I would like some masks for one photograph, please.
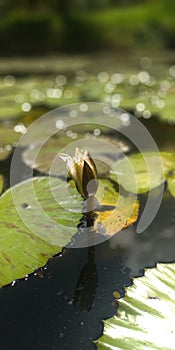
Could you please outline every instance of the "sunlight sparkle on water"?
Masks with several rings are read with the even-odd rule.
[[[139,63],[141,68],[146,69],[150,68],[152,64],[151,59],[151,58],[147,56],[144,56],[140,58],[140,62]]]
[[[69,116],[72,118],[76,118],[78,114],[77,110],[73,109],[69,112]]]
[[[101,134],[101,130],[97,128],[95,129],[94,130],[94,134],[95,136],[99,136]]]
[[[165,101],[163,99],[159,99],[156,104],[157,107],[160,108],[164,108],[165,106]]]
[[[129,78],[129,81],[130,85],[134,86],[138,85],[139,81],[139,80],[138,76],[133,74],[133,76],[132,74]]]
[[[111,108],[108,106],[104,106],[103,110],[104,114],[108,114],[107,115],[111,113]]]
[[[72,138],[72,139],[76,139],[77,137],[77,133],[75,132],[70,131],[72,130],[67,130],[66,132],[66,136]]]
[[[55,88],[50,88],[46,90],[48,91],[46,92],[47,96],[47,97],[52,98],[60,98],[62,95],[62,90],[58,88],[54,89]]]
[[[169,70],[169,75],[174,78],[175,78],[175,65],[174,65],[170,67]]]
[[[122,113],[120,117],[122,122],[124,126],[129,126],[130,124],[130,115],[127,113]]]
[[[143,112],[143,116],[145,119],[149,119],[151,116],[151,112],[148,110],[144,110]]]
[[[29,112],[31,110],[32,106],[29,102],[24,102],[21,106],[22,111],[27,112]]]
[[[100,72],[99,74],[98,72],[97,78],[100,83],[104,83],[108,81],[109,80],[109,76],[107,72]]]
[[[73,95],[72,91],[70,89],[66,89],[64,92],[64,96],[66,99],[70,99]]]
[[[18,124],[14,126],[14,131],[18,133],[18,132],[22,134],[25,134],[27,132],[27,128],[23,125],[25,124],[20,123],[22,124]]]
[[[167,90],[165,90],[159,89],[158,92],[158,96],[161,97],[165,97],[167,94]]]
[[[146,71],[141,71],[140,73],[139,71],[138,77],[140,82],[143,83],[147,83],[149,80],[150,76],[148,72]]]
[[[80,106],[80,110],[83,112],[86,112],[88,109],[88,105],[84,103],[83,102]]]
[[[67,83],[67,79],[65,75],[58,75],[56,78],[56,83],[60,86],[62,86],[66,84]]]
[[[7,87],[11,87],[15,85],[16,80],[14,76],[12,75],[6,75],[4,78],[4,83]]]
[[[113,96],[112,94],[111,103],[113,107],[118,107],[123,99],[123,96],[120,94],[114,94]]]
[[[10,144],[6,145],[3,149],[3,150],[10,151],[12,150],[12,145],[8,145]]]
[[[44,92],[41,91],[36,89],[33,89],[30,94],[30,99],[32,100],[43,101],[45,99],[45,95]]]
[[[156,80],[153,76],[149,76],[149,78],[146,83],[147,86],[151,87],[155,85],[156,84]]]
[[[56,121],[56,128],[59,129],[63,129],[65,126],[66,128],[66,126],[63,120],[60,119]]]
[[[141,112],[144,111],[145,107],[145,104],[140,102],[141,103],[137,103],[136,107],[137,111]]]
[[[115,73],[111,75],[111,79],[112,83],[116,84],[120,84],[124,81],[124,77],[125,78],[123,74],[119,73]]]
[[[23,103],[24,101],[24,96],[21,94],[17,94],[15,97],[15,101],[18,103]]]
[[[106,93],[112,93],[114,91],[115,87],[115,85],[111,82],[109,82],[105,85],[104,90]]]
[[[167,80],[163,80],[160,82],[160,86],[162,90],[169,90],[171,87],[171,82]]]

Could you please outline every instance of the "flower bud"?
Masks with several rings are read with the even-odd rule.
[[[66,163],[66,165],[70,175],[74,181],[76,185],[77,189],[82,196],[82,197],[86,199],[89,197],[94,196],[96,192],[98,187],[97,172],[96,166],[93,160],[90,155],[87,151],[81,151],[77,147],[75,151],[75,156],[72,158],[71,156],[64,154],[60,154],[60,158],[63,159]]]

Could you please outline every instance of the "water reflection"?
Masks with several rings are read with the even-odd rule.
[[[143,234],[136,234],[133,226],[130,227],[111,238],[110,243],[110,247],[115,250],[117,248],[122,250],[124,254],[125,265],[130,268],[131,274],[133,276],[138,276],[144,267],[154,266],[158,262],[174,261],[175,257],[174,249],[175,237],[175,223],[174,219],[175,215],[174,207],[175,199],[166,192],[158,214],[156,218],[150,226],[146,230]],[[142,204],[145,199],[145,196],[141,196],[141,207],[142,209]]]
[[[97,268],[95,262],[95,247],[91,247],[89,248],[88,249],[88,261],[81,271],[78,282],[76,288],[74,298],[74,302],[75,304],[79,304],[81,310],[84,311],[90,311],[90,310],[93,306],[96,290],[98,282],[98,275]]]

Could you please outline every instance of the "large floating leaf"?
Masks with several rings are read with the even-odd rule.
[[[13,187],[4,194],[0,199],[0,213],[1,217],[0,226],[0,286],[7,284],[15,279],[23,277],[38,267],[44,265],[51,256],[61,251],[62,248],[70,243],[72,238],[77,232],[77,227],[82,217],[82,211],[83,207],[81,197],[77,191],[73,182],[67,182],[57,178],[41,177],[31,179]],[[110,181],[106,180],[100,180],[100,188],[97,196],[99,204],[96,213],[96,221],[92,231],[81,229],[78,235],[78,246],[84,246],[83,240],[86,239],[89,245],[103,241],[123,228],[131,224],[137,218],[138,204],[133,196],[124,197],[118,194]]]
[[[0,225],[0,286],[7,284],[15,279],[24,277],[26,274],[30,273],[40,266],[43,266],[51,256],[61,251],[62,247],[67,245],[70,241],[72,236],[77,231],[76,226],[82,215],[81,213],[73,213],[64,209],[65,194],[63,190],[63,181],[58,179],[52,179],[52,189],[54,189],[54,194],[59,197],[60,206],[56,201],[51,192],[49,182],[49,178],[35,178],[24,182],[7,191],[0,199],[0,214],[1,218]],[[33,196],[32,186],[34,186],[35,195]],[[15,204],[14,206],[13,197],[15,198]],[[21,218],[23,218],[25,225]],[[17,214],[20,213],[21,217]],[[35,199],[36,195],[37,202]]]
[[[21,133],[19,132],[15,132],[15,129],[14,131],[13,126],[7,127],[1,126],[0,129],[0,147],[4,147],[6,146],[14,143],[17,142],[21,135]]]
[[[128,157],[122,159],[115,163],[114,168],[113,166],[114,173],[118,174],[119,183],[128,191],[132,193],[143,193],[155,188],[161,184],[166,180],[168,180],[168,188],[172,195],[175,196],[175,182],[174,178],[175,164],[175,153],[167,153],[163,152],[159,154],[154,152],[144,152],[142,153],[138,153]]]
[[[3,97],[1,101],[2,101],[3,105],[0,111],[0,120],[3,120],[4,122],[4,119],[11,120],[15,120],[19,118],[21,118],[22,114],[21,111],[22,113],[21,107],[14,102],[13,104],[9,103],[12,101],[10,99],[14,97],[12,96],[8,96],[8,102],[6,98],[4,101]]]
[[[104,322],[104,334],[97,342],[97,346],[98,350],[118,350],[144,349],[153,350],[174,350],[175,338],[174,322],[175,312],[175,287],[174,283],[175,269],[175,264],[158,264],[156,268],[145,271],[145,276],[134,279],[134,282],[132,286],[126,288],[126,293],[125,297],[119,300],[119,304],[118,315]]]
[[[6,126],[0,126],[0,161],[6,159],[11,152],[14,145],[15,146],[16,145],[20,138],[21,138],[22,134],[26,132],[26,129],[24,125],[25,124],[19,123],[14,126],[12,123]],[[24,141],[22,145],[23,146],[25,146],[26,145]]]
[[[21,135],[21,133],[19,132],[15,132],[12,126],[8,127],[2,126],[0,128],[0,161],[3,160],[8,157],[12,150],[12,146],[18,141]]]

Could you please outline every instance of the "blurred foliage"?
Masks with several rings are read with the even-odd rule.
[[[24,0],[20,2],[16,0],[0,0],[0,41],[1,53],[20,53],[29,54],[51,52],[60,50],[81,51],[105,49],[128,49],[140,47],[149,47],[174,48],[175,44],[175,23],[174,19],[175,5],[169,6],[165,0],[147,0],[143,1],[119,0],[97,0],[93,1],[81,0],[52,0],[48,2],[41,0]]]

